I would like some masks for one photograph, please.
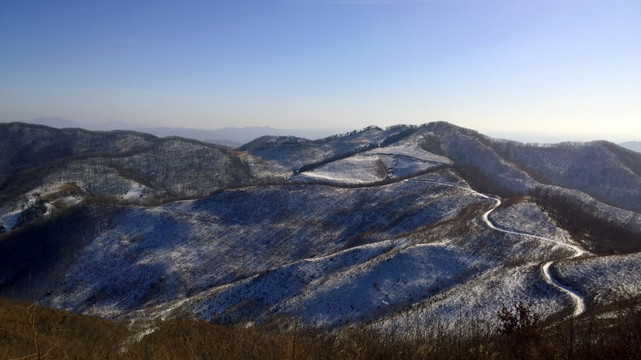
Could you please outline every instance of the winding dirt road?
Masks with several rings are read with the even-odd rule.
[[[543,241],[547,241],[570,248],[576,253],[572,256],[565,259],[572,259],[584,255],[586,251],[575,245],[569,244],[553,239],[517,231],[506,229],[496,224],[489,218],[490,214],[498,208],[502,203],[500,199],[476,192],[476,193],[485,198],[491,199],[495,201],[495,205],[489,210],[483,214],[482,218],[485,224],[491,229],[505,233],[518,235],[532,238]],[[542,264],[540,268],[545,281],[562,292],[568,294],[574,303],[574,309],[573,316],[578,316],[585,312],[586,306],[584,298],[574,290],[558,282],[552,275],[550,271],[550,267],[555,261],[549,261]]]
[[[455,187],[463,189],[483,198],[493,200],[495,205],[482,215],[482,220],[490,229],[508,234],[512,234],[531,238],[552,243],[572,249],[575,254],[562,260],[577,258],[587,253],[578,246],[570,244],[554,239],[527,233],[505,228],[495,223],[490,217],[491,213],[495,211],[502,203],[500,198],[480,193],[470,188],[455,184],[436,181],[414,179],[404,181],[425,182]],[[585,299],[578,293],[574,290],[562,284],[553,277],[549,269],[556,261],[549,261],[540,265],[540,270],[544,280],[549,284],[563,293],[567,294],[572,300],[574,304],[574,311],[572,315],[575,317],[581,315],[586,309]]]

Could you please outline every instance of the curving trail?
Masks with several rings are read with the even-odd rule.
[[[580,315],[585,312],[586,306],[584,298],[580,296],[577,292],[570,288],[562,284],[561,284],[552,277],[549,269],[553,262],[554,261],[548,261],[541,266],[541,271],[547,283],[555,287],[569,295],[572,299],[575,304],[575,308],[572,316],[576,317]]]
[[[488,216],[502,204],[501,200],[497,198],[488,196],[483,194],[476,193],[485,198],[489,198],[495,200],[495,206],[483,214],[482,218],[485,224],[491,229],[505,233],[518,235],[533,238],[544,241],[547,241],[571,248],[575,253],[574,255],[565,259],[572,259],[584,255],[585,251],[577,246],[561,242],[557,240],[517,231],[509,230],[499,226],[492,221]],[[545,281],[562,292],[568,294],[574,303],[574,309],[573,316],[575,317],[580,315],[585,312],[586,306],[584,298],[575,291],[557,281],[552,275],[550,271],[550,267],[555,261],[549,261],[541,265],[541,272]]]
[[[581,248],[575,245],[569,244],[550,238],[540,236],[523,232],[516,231],[507,229],[496,224],[488,216],[499,207],[502,203],[500,199],[498,198],[479,193],[474,191],[478,195],[485,198],[495,200],[495,206],[483,214],[482,218],[485,224],[490,228],[494,230],[509,234],[513,234],[527,237],[532,238],[543,241],[550,242],[563,246],[570,248],[575,252],[575,255],[569,258],[574,258],[585,254],[585,251]]]
[[[562,242],[554,239],[508,229],[498,225],[494,221],[489,218],[490,214],[498,208],[502,203],[500,198],[480,193],[470,188],[454,184],[444,182],[425,180],[418,180],[406,180],[404,181],[427,182],[442,185],[456,187],[464,189],[485,199],[490,199],[494,201],[494,206],[482,215],[482,220],[490,229],[508,234],[512,234],[536,239],[542,241],[550,242],[570,248],[576,253],[574,255],[564,259],[572,259],[583,255],[587,252],[578,246]],[[542,264],[540,268],[542,276],[546,282],[560,291],[568,295],[574,303],[574,311],[572,316],[576,317],[585,312],[586,306],[584,298],[574,290],[560,283],[553,277],[550,271],[550,267],[555,261],[549,261]]]

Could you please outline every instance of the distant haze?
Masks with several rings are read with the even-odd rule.
[[[149,127],[139,126],[122,122],[112,122],[97,124],[82,123],[59,117],[41,117],[25,122],[27,123],[44,125],[56,128],[82,128],[97,131],[122,130],[130,130],[148,133],[160,137],[176,136],[224,145],[232,147],[237,147],[259,137],[267,135],[278,136],[295,136],[313,140],[328,137],[337,134],[348,132],[355,129],[338,128],[280,129],[268,127],[230,127],[218,129],[199,129],[179,127]]]
[[[619,144],[622,146],[635,151],[641,153],[641,141],[629,141],[631,142],[626,142]]]
[[[25,122],[30,123],[44,125],[57,128],[82,128],[97,131],[122,130],[130,130],[148,133],[159,137],[176,136],[214,143],[231,147],[237,147],[264,135],[279,136],[295,136],[313,140],[361,129],[355,128],[300,128],[284,129],[261,126],[245,127],[229,127],[217,129],[202,129],[179,127],[148,127],[120,122],[112,122],[97,124],[83,123],[59,117],[42,117]],[[613,138],[581,136],[581,134],[558,134],[539,132],[490,132],[485,134],[498,139],[512,140],[527,143],[551,144],[565,142],[583,142],[595,140],[605,140],[613,142],[637,152],[641,152],[641,141],[623,141]],[[621,139],[629,139],[623,135]]]

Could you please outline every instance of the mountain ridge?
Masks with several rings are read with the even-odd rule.
[[[317,140],[269,136],[257,139],[236,150],[179,138],[162,138],[131,132],[98,133],[20,124],[0,124],[0,135],[8,139],[2,150],[3,196],[0,217],[5,229],[0,238],[1,265],[0,293],[20,298],[28,286],[42,305],[113,319],[169,317],[181,313],[224,323],[263,322],[275,316],[293,317],[309,325],[338,327],[353,321],[397,326],[403,317],[415,312],[451,327],[455,318],[468,314],[468,321],[489,325],[503,302],[531,301],[545,319],[577,312],[577,303],[562,286],[584,289],[575,296],[593,300],[599,290],[579,284],[588,269],[616,262],[619,266],[603,270],[618,288],[641,293],[636,280],[628,275],[616,278],[617,270],[626,273],[635,266],[641,246],[641,210],[635,207],[641,194],[641,155],[606,142],[541,146],[493,139],[475,131],[442,122],[417,126],[371,127]],[[68,231],[78,236],[67,248],[61,245]],[[42,251],[67,255],[47,258],[38,256]],[[72,223],[66,211],[85,215]],[[500,291],[488,290],[501,283]],[[464,295],[477,294],[473,301]]]
[[[214,143],[234,148],[241,146],[261,136],[295,136],[314,140],[352,131],[352,129],[344,128],[314,128],[292,129],[282,129],[265,126],[227,127],[216,129],[205,129],[174,127],[158,127],[146,125],[136,125],[118,121],[114,121],[98,124],[89,124],[58,117],[43,117],[23,122],[33,124],[38,124],[58,128],[82,128],[93,131],[129,130],[148,133],[160,137],[175,136],[193,139],[206,142]],[[493,138],[519,142],[526,144],[551,145],[567,142],[579,142],[583,143],[600,140],[570,140],[571,136],[567,136],[530,133],[508,132],[494,132],[490,133]],[[641,152],[640,141],[624,141],[616,144],[637,152]]]
[[[117,121],[98,124],[92,124],[84,123],[59,117],[42,117],[25,122],[25,123],[41,125],[57,128],[81,128],[92,131],[105,131],[122,130],[148,133],[158,137],[167,137],[178,136],[235,148],[263,135],[282,136],[297,136],[313,139],[317,139],[348,131],[347,129],[339,128],[326,128],[283,129],[264,126],[228,127],[216,129],[205,129],[178,127],[164,127],[144,125],[138,125]]]

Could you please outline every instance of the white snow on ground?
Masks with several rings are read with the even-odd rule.
[[[20,215],[22,211],[12,211],[14,212],[9,212],[1,215],[0,218],[0,223],[4,225],[6,230],[10,230],[14,228]]]
[[[132,184],[128,191],[121,197],[125,200],[137,200],[143,197],[146,191],[146,187],[144,185],[137,183],[132,183]]]
[[[59,203],[67,207],[79,204],[83,200],[82,197],[76,196],[67,196],[57,199],[56,198],[56,203],[60,202]]]
[[[50,215],[54,212],[56,208],[53,204],[49,203],[44,203],[46,210],[44,214],[44,216]]]
[[[569,287],[562,284],[553,277],[550,272],[550,267],[553,263],[551,260],[541,266],[541,271],[547,283],[559,289],[571,297],[575,305],[574,304],[575,309],[572,315],[575,317],[581,315],[586,309],[586,305],[585,300],[583,296],[573,289]]]
[[[558,262],[552,270],[563,284],[567,284],[580,293],[585,295],[589,304],[608,304],[614,301],[632,296],[637,296],[641,294],[641,253],[625,255],[616,255],[595,257]]]
[[[387,137],[397,134],[403,130],[402,128],[384,130],[374,127],[369,127],[360,131],[355,131],[348,134],[334,136],[327,138],[310,142],[300,139],[282,138],[272,137],[266,141],[265,147],[251,152],[252,154],[261,158],[274,169],[273,171],[282,175],[291,175],[292,170],[296,170],[304,165],[319,162],[336,156],[353,154],[373,144],[380,145]]]
[[[453,164],[450,160],[444,157],[430,153],[422,149],[415,143],[406,142],[399,145],[381,148],[377,148],[343,159],[328,163],[315,169],[296,175],[289,180],[294,183],[321,182],[339,185],[362,184],[373,183],[387,179],[399,179],[420,173],[440,166]]]
[[[457,317],[490,327],[500,306],[533,300],[535,311],[545,317],[571,307],[576,316],[585,309],[584,292],[554,272],[560,261],[587,254],[534,203],[519,202],[503,207],[500,199],[476,192],[452,171],[439,169],[451,165],[450,160],[425,151],[413,144],[401,142],[395,146],[373,149],[293,177],[291,181],[305,183],[221,191],[203,200],[178,202],[153,208],[125,207],[109,228],[94,239],[71,267],[62,286],[43,301],[47,305],[112,318],[148,316],[165,317],[175,313],[192,312],[203,319],[226,322],[265,321],[279,314],[299,318],[310,325],[329,326],[388,317],[391,324],[413,312],[423,317],[455,327]],[[334,185],[361,185],[388,179],[400,179],[431,170],[426,174],[383,186],[351,188],[308,184],[322,182]],[[142,186],[135,183],[125,195],[134,198],[145,192]]]
[[[583,255],[586,253],[580,246],[565,243],[561,240],[544,237],[507,229],[504,227],[496,224],[490,219],[490,215],[501,205],[501,199],[494,198],[496,206],[483,214],[483,220],[487,226],[494,230],[500,231],[508,234],[512,234],[524,236],[528,238],[553,243],[560,245],[564,245],[574,251],[574,255],[567,258],[572,259]],[[558,282],[552,275],[549,270],[550,266],[555,262],[549,261],[541,266],[541,272],[546,282],[566,294],[573,300],[574,306],[573,316],[577,316],[582,314],[585,311],[586,307],[584,298],[574,290]]]
[[[494,206],[485,212],[482,216],[483,223],[490,229],[510,235],[515,235],[523,237],[530,240],[533,240],[549,244],[559,245],[572,250],[574,254],[566,258],[571,259],[587,254],[587,252],[578,246],[564,241],[564,238],[558,239],[536,235],[518,230],[517,231],[498,224],[489,217],[502,205],[502,201],[498,198],[482,194],[470,189],[468,190],[475,195],[494,201]],[[554,261],[549,261],[541,266],[541,273],[545,281],[552,286],[569,296],[572,300],[574,304],[574,309],[573,316],[577,316],[583,313],[586,309],[585,298],[572,289],[562,284],[555,279],[549,271],[550,266]],[[515,215],[503,215],[508,221],[514,219]],[[535,211],[532,216],[541,219],[541,214]],[[549,223],[547,218],[544,223]],[[451,185],[458,187],[460,185]]]
[[[547,282],[540,270],[540,263],[575,256],[574,246],[565,242],[522,233],[490,221],[501,201],[475,192],[451,172],[443,170],[383,186],[350,189],[313,185],[291,185],[223,191],[203,200],[178,202],[153,208],[126,208],[113,221],[113,226],[94,240],[71,268],[62,286],[44,300],[47,305],[110,318],[153,316],[165,317],[176,313],[191,312],[204,319],[226,322],[265,321],[278,314],[299,318],[310,325],[333,326],[415,311],[420,303],[425,316],[445,321],[450,316],[467,316],[486,325],[494,320],[499,304],[511,304],[518,300],[534,300],[537,311],[550,315],[573,303],[553,281]],[[459,212],[469,207],[479,209],[463,232],[447,236],[449,229],[461,229]],[[537,210],[515,206],[504,208],[501,217],[511,219],[517,213]],[[444,223],[424,235],[416,230],[439,223]],[[469,305],[462,305],[469,294],[477,294]]]
[[[387,169],[380,158],[371,156],[355,156],[347,159],[335,161],[317,169],[299,174],[293,177],[290,181],[294,183],[317,182],[320,180],[328,183],[348,185],[349,184],[358,184],[373,183],[385,179],[387,174]]]
[[[517,229],[521,232],[553,239],[564,242],[570,242],[571,236],[563,229],[558,227],[548,215],[536,203],[529,201],[521,201],[507,206],[501,206],[491,213],[490,219],[506,228],[513,229]]]
[[[24,210],[35,202],[37,198],[45,199],[46,212],[42,215],[48,216],[55,212],[58,208],[76,205],[83,201],[83,196],[79,193],[71,193],[65,190],[71,184],[63,183],[55,183],[44,186],[40,186],[30,191],[24,195],[22,204],[5,204],[0,210],[0,224],[4,225],[7,231],[13,229],[16,225],[17,221]]]
[[[541,314],[545,316],[559,312],[565,307],[572,304],[564,298],[558,296],[558,292],[546,283],[541,281],[538,265],[531,264],[512,268],[495,267],[474,277],[413,306],[410,310],[398,313],[391,317],[378,322],[375,326],[390,329],[394,329],[411,333],[418,325],[418,329],[430,329],[435,332],[444,331],[449,333],[462,334],[469,330],[494,331],[498,326],[497,313],[503,306],[510,308],[521,300],[525,304],[532,302],[532,309],[534,313]]]
[[[594,211],[596,217],[626,227],[639,226],[640,214],[606,205],[579,191],[540,185],[528,172],[497,152],[499,147],[474,135],[441,136],[421,130],[392,146],[380,147],[402,131],[370,128],[347,135],[313,142],[281,139],[279,145],[257,144],[262,159],[245,154],[244,162],[254,175],[288,177],[294,169],[354,154],[292,177],[286,186],[263,186],[221,191],[201,200],[179,202],[157,207],[123,207],[78,254],[62,284],[41,301],[46,305],[109,318],[169,317],[189,312],[205,319],[219,321],[267,321],[274,315],[297,317],[311,325],[334,326],[353,321],[385,320],[378,323],[391,326],[412,318],[456,331],[463,322],[489,328],[496,325],[496,312],[504,305],[532,301],[535,312],[544,317],[564,311],[578,315],[594,302],[606,303],[618,295],[640,293],[639,255],[591,258],[533,202],[520,202],[505,206],[500,199],[474,191],[452,169],[453,161],[426,151],[422,147],[446,154],[460,165],[479,166],[479,171],[500,187],[525,192],[536,187],[552,197],[562,196]],[[121,177],[114,169],[74,162],[65,171],[78,181],[107,176],[112,180],[99,182],[104,189],[85,189],[78,192],[118,194],[131,201],[155,190]],[[564,160],[548,169],[556,176],[576,175],[579,188],[606,196],[609,189],[581,171],[571,171],[571,162]],[[15,221],[20,213],[3,211],[2,221]],[[73,203],[78,197],[62,195],[55,201]],[[534,173],[546,178],[547,167],[534,167]],[[407,179],[376,188],[365,185],[400,180]],[[621,182],[634,190],[639,181]],[[616,197],[635,195],[635,191],[624,191]],[[132,166],[143,163],[144,158],[127,163]],[[621,203],[635,203],[632,197]]]
[[[388,253],[377,259],[349,268],[342,272],[326,279],[320,286],[311,286],[284,308],[287,313],[300,316],[313,324],[335,326],[354,321],[358,322],[406,308],[412,304],[464,280],[469,274],[469,268],[474,259],[457,247],[443,243],[441,244],[417,244]]]
[[[267,187],[224,191],[203,200],[179,202],[153,208],[126,207],[112,222],[112,226],[93,240],[70,268],[62,286],[42,302],[53,306],[106,317],[124,316],[131,311],[177,301],[223,285],[232,284],[304,259],[321,257],[361,244],[375,244],[438,221],[455,218],[457,210],[484,200],[469,196],[461,189],[433,184],[400,182],[381,187],[356,189],[344,189],[320,186],[301,186]],[[429,174],[433,178],[439,178],[438,174]],[[387,191],[395,196],[386,196]]]
[[[361,262],[325,277],[326,269],[300,273],[289,268],[283,274],[269,273],[243,284],[242,288],[233,287],[207,301],[196,312],[203,318],[234,322],[248,316],[256,309],[264,309],[262,317],[266,314],[284,313],[301,318],[313,325],[334,326],[354,321],[361,321],[406,308],[417,302],[435,296],[453,286],[467,288],[467,279],[472,279],[480,273],[496,267],[501,262],[489,253],[479,256],[474,244],[464,246],[451,244],[446,241],[441,243],[407,245],[403,241],[392,250],[365,262]],[[519,300],[528,299],[537,300],[535,310],[549,315],[562,309],[557,302],[552,307],[544,303],[552,296],[558,296],[558,291],[568,293],[572,292],[553,281],[547,273],[548,286],[544,285],[538,264],[534,263],[521,268],[527,273],[530,284],[526,286],[522,284],[523,270],[512,275],[510,284],[520,284],[518,289],[502,286],[509,291],[503,293],[503,303],[494,299],[492,303],[475,304],[484,311],[468,310],[478,315],[473,318],[480,324],[496,323],[496,312],[501,304],[512,304]],[[488,228],[513,236],[526,237],[518,244],[530,242],[530,249],[539,247],[540,250],[527,252],[545,259],[545,254],[554,255],[550,248],[566,249],[566,255],[575,253],[573,246],[552,240],[497,228],[487,221]],[[434,310],[430,317],[444,316],[441,320],[451,325],[451,307],[441,301],[439,308],[449,309],[444,313]],[[573,299],[576,316],[584,311],[581,298],[576,295]],[[236,308],[238,299],[248,301],[240,311]],[[292,274],[301,281],[291,283]],[[289,289],[286,294],[280,293],[278,289]],[[516,253],[525,253],[521,249],[516,248]],[[498,241],[495,246],[506,247]],[[450,187],[464,189],[457,184]],[[488,279],[494,281],[494,275]]]
[[[268,319],[270,315],[280,312],[289,313],[293,316],[299,316],[298,312],[292,313],[292,304],[298,311],[301,307],[295,297],[317,287],[325,288],[324,282],[336,277],[342,277],[340,273],[356,265],[367,261],[383,254],[398,246],[398,242],[383,241],[378,243],[360,246],[330,255],[302,260],[276,269],[272,269],[251,278],[228,287],[203,302],[195,308],[195,312],[199,317],[207,319],[216,319],[220,321],[238,321],[248,315],[255,315],[251,318]],[[246,309],[239,308],[239,298],[245,303]]]
[[[445,157],[431,153],[420,148],[417,143],[409,142],[403,142],[397,145],[381,148],[377,148],[363,154],[381,158],[389,170],[393,178],[401,178],[413,175],[439,165],[450,165],[454,164],[451,160]]]

